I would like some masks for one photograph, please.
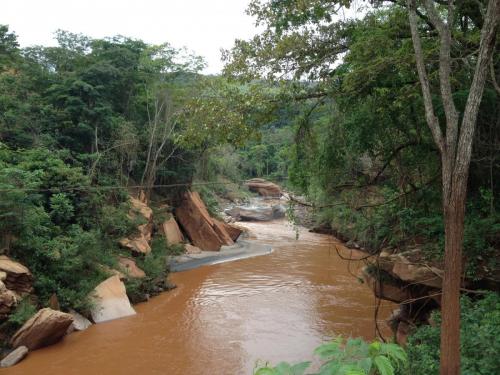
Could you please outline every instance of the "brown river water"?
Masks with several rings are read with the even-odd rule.
[[[179,287],[135,307],[138,315],[92,326],[85,331],[69,335],[58,344],[30,353],[27,359],[12,368],[0,370],[1,374],[44,375],[116,374],[223,375],[251,375],[257,361],[301,361],[311,359],[314,347],[335,335],[361,337],[372,340],[375,336],[374,314],[376,302],[370,290],[353,276],[362,266],[361,262],[348,262],[339,258],[333,245],[338,245],[345,256],[352,253],[330,236],[310,233],[301,228],[299,239],[295,240],[295,232],[284,220],[264,223],[244,223],[256,237],[255,241],[272,245],[275,251],[269,255],[204,267],[172,274],[171,279]],[[383,321],[395,306],[384,302],[379,312],[379,321],[387,335],[388,331]]]

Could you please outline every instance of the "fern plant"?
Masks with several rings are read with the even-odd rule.
[[[314,353],[324,362],[317,375],[394,375],[397,370],[403,370],[407,365],[407,357],[406,353],[399,345],[391,343],[383,343],[376,341],[369,344],[361,339],[348,339],[344,346],[342,337],[337,337],[332,341],[322,345],[315,349]],[[311,362],[304,362],[293,365],[283,362],[274,367],[263,367],[258,369],[254,375],[304,375]]]

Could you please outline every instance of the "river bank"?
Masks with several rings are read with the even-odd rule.
[[[250,374],[257,360],[302,360],[307,358],[313,348],[332,335],[359,336],[369,339],[375,338],[374,314],[376,306],[372,292],[353,277],[360,265],[341,260],[336,254],[333,244],[349,253],[355,252],[342,247],[341,243],[329,236],[310,233],[300,226],[298,241],[292,227],[283,220],[264,223],[238,223],[249,229],[255,236],[254,243],[271,245],[275,250],[269,255],[175,273],[170,276],[178,288],[135,306],[138,315],[92,326],[88,330],[65,337],[60,343],[31,353],[25,361],[5,371],[11,374],[107,374],[111,373],[134,374],[140,371],[149,374],[182,374],[191,373]],[[384,303],[379,314],[380,325],[394,307],[391,303]]]

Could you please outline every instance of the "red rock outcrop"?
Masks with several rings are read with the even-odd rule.
[[[214,251],[219,251],[222,245],[231,245],[234,243],[222,222],[212,218],[209,214],[205,205],[197,192],[185,192],[182,203],[176,210],[176,215],[180,223],[189,237],[193,244],[203,250]]]
[[[31,350],[37,349],[54,343],[60,340],[65,335],[68,328],[73,323],[73,317],[69,314],[53,310],[49,308],[45,308],[40,310],[19,329],[11,339],[11,343],[14,348],[21,346],[25,346]]]
[[[281,197],[282,193],[281,188],[277,185],[267,180],[258,178],[247,180],[245,184],[251,192],[255,192],[264,197]]]
[[[176,220],[172,217],[171,218],[163,223],[162,224],[161,228],[165,237],[167,238],[168,244],[173,245],[181,243],[184,241],[184,237],[178,225]]]

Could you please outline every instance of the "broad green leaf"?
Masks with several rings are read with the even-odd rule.
[[[275,373],[286,375],[284,374],[289,374],[290,372],[291,365],[286,362],[281,362],[273,369],[277,372]]]
[[[357,365],[365,371],[365,373],[369,373],[372,367],[373,361],[372,363],[372,359],[367,357],[362,359],[357,362]]]
[[[341,352],[340,346],[342,342],[342,339],[343,338],[339,337],[328,343],[321,345],[317,348],[315,349],[314,353],[320,357],[320,358],[325,359],[333,357],[337,357]]]
[[[309,361],[305,362],[303,362],[293,365],[290,369],[290,375],[303,375],[309,366],[311,362]]]
[[[339,375],[367,375],[367,373],[362,369],[355,365],[351,364],[346,364],[341,367],[339,371]]]
[[[396,344],[392,343],[386,343],[388,344],[383,344],[380,353],[386,356],[394,362],[395,362],[399,365],[406,365],[408,361],[408,359],[406,351],[400,346]]]
[[[389,359],[386,357],[382,355],[377,355],[373,360],[373,362],[377,370],[380,375],[394,375],[394,369]]]
[[[342,365],[341,363],[335,361],[331,361],[326,363],[322,366],[318,375],[335,375],[340,374],[339,371],[341,369]]]

